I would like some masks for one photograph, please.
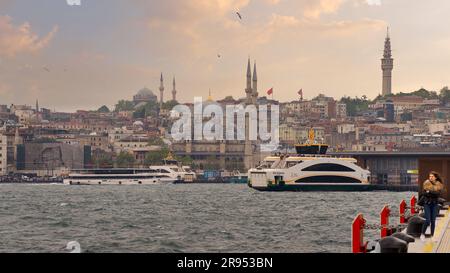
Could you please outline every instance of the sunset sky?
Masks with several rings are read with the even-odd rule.
[[[158,95],[159,77],[161,72],[165,75],[166,99],[170,98],[172,77],[176,75],[178,96],[180,102],[193,102],[194,96],[207,96],[210,88],[215,99],[231,95],[236,98],[244,96],[247,57],[257,61],[260,94],[273,87],[275,99],[284,101],[298,99],[297,92],[302,87],[306,98],[311,98],[321,93],[338,98],[345,95],[374,97],[381,92],[381,71],[380,64],[387,25],[390,29],[395,66],[393,73],[393,92],[412,91],[422,87],[437,90],[450,83],[450,31],[448,20],[450,1],[446,0],[179,0],[81,0],[82,6],[68,6],[65,0],[0,0],[0,104],[34,104],[38,98],[41,106],[59,111],[73,111],[79,109],[96,109],[104,104],[111,107],[120,99],[129,99],[145,85]],[[243,16],[242,21],[237,17],[236,10]]]

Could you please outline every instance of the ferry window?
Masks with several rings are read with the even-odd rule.
[[[290,161],[286,163],[286,167],[289,168],[294,166],[302,162],[303,161]]]
[[[322,163],[324,164],[319,164],[313,165],[303,169],[302,171],[306,171],[325,172],[355,172],[355,170],[353,169],[342,165],[329,163]]]
[[[264,161],[259,168],[271,168],[272,164],[273,166],[274,161]]]

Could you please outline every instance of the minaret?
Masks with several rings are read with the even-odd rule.
[[[173,85],[172,96],[172,100],[175,101],[176,101],[176,96],[177,92],[176,89],[176,85],[175,76],[173,79]]]
[[[256,62],[255,60],[254,66],[253,77],[252,96],[252,103],[255,104],[258,96],[257,87],[257,73],[256,66]]]
[[[252,85],[251,87],[252,81],[251,66],[250,62],[250,58],[248,59],[247,74],[247,85],[245,91],[246,93],[247,103],[250,104],[252,103]]]
[[[390,37],[389,32],[389,27],[387,30],[387,36],[385,42],[383,59],[382,60],[383,81],[382,88],[382,95],[388,95],[392,93],[392,75],[393,65],[394,59],[392,58],[391,45]]]
[[[40,112],[39,111],[39,104],[37,99],[36,101],[36,113]]]
[[[161,72],[160,85],[159,89],[160,91],[160,104],[162,107],[164,100],[164,82],[163,75]]]

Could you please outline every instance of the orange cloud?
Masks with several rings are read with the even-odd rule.
[[[335,13],[343,3],[346,0],[315,0],[311,2],[310,2],[306,8],[304,12],[304,16],[307,18],[311,19],[315,19],[319,18],[322,14],[326,14]]]
[[[9,57],[14,57],[19,54],[24,53],[34,53],[39,51],[48,46],[53,37],[58,30],[57,26],[54,27],[53,30],[44,37],[40,38],[32,32],[30,24],[26,22],[19,26],[14,26],[11,21],[11,17],[7,16],[0,16],[0,56]]]

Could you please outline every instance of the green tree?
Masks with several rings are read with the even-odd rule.
[[[158,146],[165,147],[167,146],[162,139],[163,138],[156,137],[158,138],[151,138],[148,143],[148,145],[153,146]]]
[[[113,166],[113,162],[112,155],[107,153],[100,150],[96,151],[94,151],[92,158],[92,162],[95,168],[112,168]]]
[[[154,117],[158,117],[159,107],[158,103],[151,101],[135,110],[134,114],[133,112],[133,117],[136,118],[145,118],[149,116]]]
[[[152,151],[148,153],[147,154],[144,161],[145,165],[158,165],[162,163],[163,159],[167,158],[167,155],[168,157],[170,151],[169,150],[167,147],[162,147],[160,151]]]
[[[134,166],[135,160],[134,156],[131,154],[127,152],[120,152],[116,159],[116,163],[119,168],[129,168]]]
[[[169,101],[168,101],[164,103],[163,102],[162,109],[168,110],[172,110],[175,106],[179,104],[175,99],[175,101],[173,100]]]
[[[439,96],[440,102],[444,105],[446,105],[450,103],[450,91],[448,87],[446,86],[440,90],[440,92]]]
[[[189,156],[186,156],[182,157],[176,157],[177,161],[182,162],[180,163],[184,166],[187,166],[194,167],[195,163],[194,165],[194,160]]]
[[[102,113],[108,113],[110,112],[109,108],[105,105],[104,105],[98,109],[97,112]]]
[[[349,97],[345,97],[341,98],[340,102],[346,104],[347,108],[347,114],[350,116],[356,116],[359,112],[368,110],[369,108],[369,104],[372,102],[366,99],[368,98],[365,95],[361,98],[357,97],[353,98]]]
[[[134,109],[134,103],[131,101],[124,100],[120,100],[115,106],[115,112],[126,111],[133,111]]]

